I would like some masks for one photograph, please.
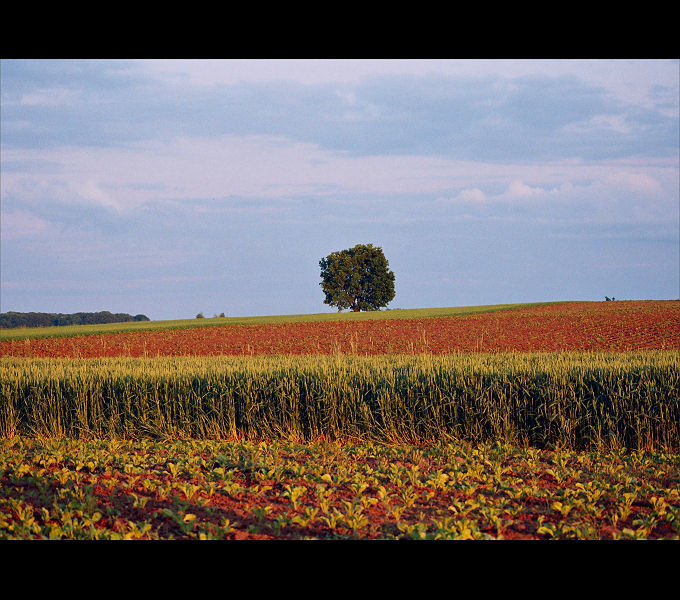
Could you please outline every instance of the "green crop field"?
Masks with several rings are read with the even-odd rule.
[[[227,438],[240,437],[251,439],[291,438],[302,441],[318,439],[370,439],[379,441],[421,443],[454,439],[507,442],[578,449],[677,449],[680,445],[680,359],[676,352],[659,351],[640,353],[540,354],[481,354],[360,357],[344,355],[329,356],[189,357],[79,359],[6,358],[2,361],[0,435],[155,437]]]

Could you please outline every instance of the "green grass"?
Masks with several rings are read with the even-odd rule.
[[[466,315],[524,308],[544,304],[554,304],[558,302],[539,302],[535,303],[504,304],[458,307],[401,309],[362,312],[346,312],[242,317],[219,317],[196,319],[166,320],[52,327],[0,329],[0,341],[60,337],[71,337],[112,333],[152,331],[230,325],[255,325],[277,323],[366,320],[383,319],[408,319]]]

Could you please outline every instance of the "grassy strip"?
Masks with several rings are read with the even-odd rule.
[[[636,353],[482,354],[360,357],[349,355],[312,356],[184,357],[145,359],[29,359],[5,358],[0,364],[0,436],[18,435],[143,438],[180,437],[199,439],[245,438],[350,439],[418,443],[457,439],[478,443],[497,440],[536,447],[654,450],[680,448],[680,358],[676,351],[652,351]]]
[[[70,337],[111,333],[138,332],[232,325],[253,325],[273,323],[368,320],[381,319],[405,319],[467,315],[530,307],[545,304],[555,304],[560,302],[542,302],[538,303],[506,304],[459,307],[387,310],[364,312],[327,313],[292,315],[240,317],[219,317],[199,319],[168,320],[54,327],[0,329],[0,341],[60,337]]]

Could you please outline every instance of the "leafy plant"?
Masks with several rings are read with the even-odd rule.
[[[325,296],[324,303],[336,307],[340,310],[348,308],[355,312],[365,310],[374,311],[387,305],[395,296],[394,283],[394,273],[388,269],[388,262],[381,248],[368,244],[358,244],[352,248],[332,253],[320,261],[322,283],[320,283]]]

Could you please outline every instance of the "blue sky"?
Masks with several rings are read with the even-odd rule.
[[[57,312],[100,311],[143,313],[153,319],[193,318],[197,313],[235,316],[331,312],[321,290],[319,260],[331,252],[367,242],[382,248],[395,274],[396,295],[389,308],[415,308],[555,300],[668,299],[680,297],[679,60],[649,60],[6,60],[1,60],[0,310]]]

